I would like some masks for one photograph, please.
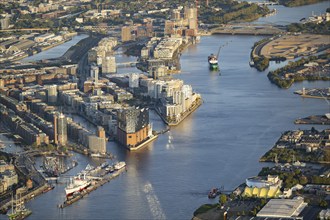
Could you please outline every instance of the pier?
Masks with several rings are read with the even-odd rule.
[[[92,185],[78,194],[73,196],[72,198],[67,198],[63,203],[58,205],[58,208],[62,209],[67,207],[78,201],[83,198],[90,193],[106,183],[109,182],[120,175],[123,171],[126,171],[126,167],[121,169],[114,172],[109,175],[102,177],[94,177],[92,178],[96,181],[92,183]]]

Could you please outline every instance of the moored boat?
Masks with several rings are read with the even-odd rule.
[[[114,165],[115,170],[119,170],[125,167],[126,165],[127,164],[123,161],[119,162]]]
[[[77,175],[79,176],[74,177],[71,182],[65,189],[66,195],[67,197],[77,192],[80,192],[85,189],[91,184],[90,180],[86,179],[85,175],[83,175],[83,178],[81,175]]]

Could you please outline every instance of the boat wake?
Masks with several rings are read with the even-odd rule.
[[[153,219],[166,219],[166,217],[164,211],[162,210],[160,202],[158,198],[155,194],[152,186],[151,183],[147,183],[144,187],[144,190],[143,190],[146,195],[147,200],[152,216],[153,214]]]

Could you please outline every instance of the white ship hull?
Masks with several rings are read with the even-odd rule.
[[[82,180],[78,179],[78,181],[76,178],[72,184],[68,185],[69,186],[65,188],[66,196],[72,195],[73,193],[82,191],[82,190],[86,188],[90,185],[90,181],[86,180]]]

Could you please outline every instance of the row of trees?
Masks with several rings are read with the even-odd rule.
[[[293,23],[287,26],[287,30],[290,32],[300,32],[304,33],[323,34],[330,34],[330,21],[326,21],[328,22],[323,22],[318,24],[311,22],[303,24],[304,23]]]
[[[205,23],[226,23],[236,21],[252,21],[256,19],[269,13],[269,9],[266,7],[261,7],[255,4],[250,4],[246,2],[236,3],[238,2],[226,2],[220,1],[218,5],[215,7],[220,7],[223,9],[217,12],[212,11],[212,8],[204,8],[206,9],[200,11],[201,20]]]
[[[263,56],[255,56],[257,57],[253,57],[254,65],[255,66],[257,70],[262,71],[264,71],[267,67],[268,69],[269,63],[269,59],[267,57]]]
[[[280,4],[288,7],[292,7],[304,5],[314,4],[320,2],[325,1],[327,0],[279,0],[279,2]]]

